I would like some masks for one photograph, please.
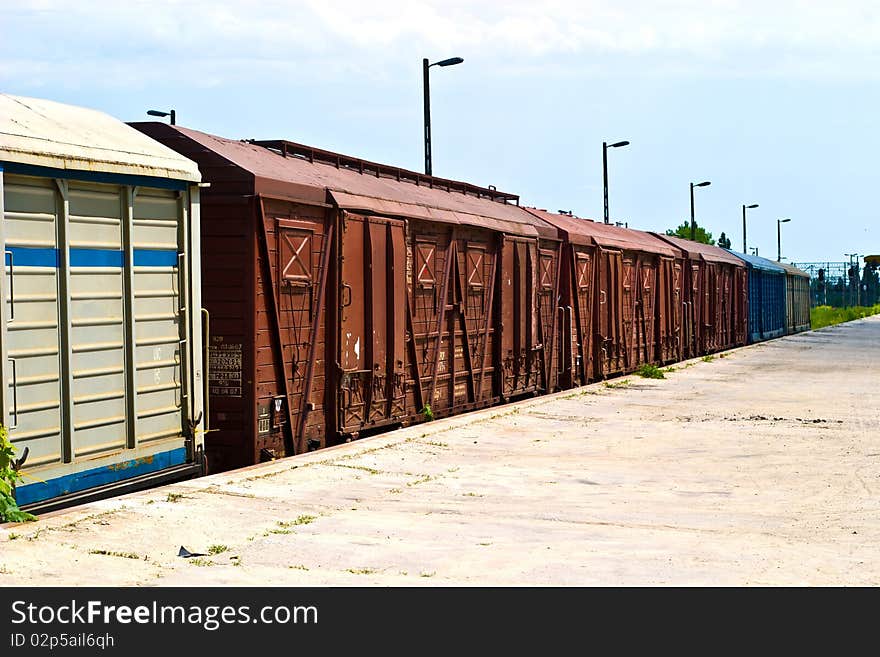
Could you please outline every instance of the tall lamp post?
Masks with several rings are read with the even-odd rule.
[[[454,57],[430,64],[427,58],[423,58],[423,80],[424,102],[424,134],[425,156],[425,171],[426,175],[432,175],[431,133],[430,118],[430,100],[429,77],[429,67],[436,66],[445,67],[463,63],[463,58],[459,57]]]
[[[778,219],[777,222],[777,262],[781,262],[781,223],[791,222],[790,218],[785,219]]]
[[[170,117],[170,125],[176,125],[176,113],[174,108],[167,112],[166,111],[152,110],[152,109],[147,111],[147,115],[151,116],[160,117]]]
[[[756,204],[747,205],[743,204],[742,208],[743,226],[743,253],[748,253],[747,249],[746,228],[746,209],[754,209],[760,206]]]
[[[705,187],[711,185],[711,181],[704,181],[699,183],[690,182],[690,208],[691,212],[690,217],[690,239],[694,242],[696,239],[695,209],[694,202],[694,187]]]
[[[604,201],[604,224],[610,224],[609,213],[608,184],[607,152],[608,148],[618,148],[626,146],[631,143],[628,141],[620,141],[609,145],[604,140],[602,145],[603,151],[603,179]]]

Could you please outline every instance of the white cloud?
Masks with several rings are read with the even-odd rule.
[[[345,0],[255,1],[251,0],[136,0],[122,3],[99,0],[25,0],[0,6],[2,77],[10,80],[28,74],[34,83],[58,80],[72,73],[117,81],[128,78],[128,85],[149,84],[151,79],[193,70],[214,81],[283,74],[303,78],[322,78],[353,69],[376,77],[412,64],[413,57],[459,54],[483,59],[509,71],[548,63],[576,74],[653,72],[725,75],[793,75],[803,77],[876,77],[880,62],[880,12],[876,0],[820,3],[797,0],[680,0],[662,3],[650,0],[513,0],[473,2],[462,0],[416,0],[408,2]]]

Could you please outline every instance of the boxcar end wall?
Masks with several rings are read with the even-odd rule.
[[[195,166],[116,120],[96,112],[45,101],[0,95],[5,126],[0,143],[0,240],[5,256],[1,292],[3,307],[0,372],[7,385],[0,387],[3,420],[22,466],[23,482],[16,488],[17,503],[42,511],[63,500],[74,501],[201,473],[204,425],[199,249],[199,175]]]

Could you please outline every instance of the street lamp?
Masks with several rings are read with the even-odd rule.
[[[690,206],[691,210],[690,233],[690,238],[692,241],[696,241],[696,226],[695,221],[694,198],[694,187],[705,187],[711,185],[711,181],[704,181],[699,183],[690,183]]]
[[[604,140],[602,145],[603,151],[603,179],[604,201],[604,223],[609,224],[608,182],[607,157],[607,152],[608,148],[617,148],[626,146],[631,143],[628,141],[621,141],[608,145]]]
[[[170,112],[161,111],[157,110],[148,110],[146,114],[150,116],[161,117],[170,117],[170,125],[176,125],[176,113],[174,109],[171,109]]]
[[[423,58],[423,80],[424,102],[424,131],[425,153],[425,171],[426,175],[432,175],[431,135],[430,120],[430,101],[429,78],[429,68],[432,66],[446,67],[463,63],[463,58],[459,57],[454,57],[430,64],[427,58]]]
[[[777,220],[777,243],[778,249],[777,258],[777,262],[781,262],[781,223],[791,222],[791,219],[789,218]]]
[[[754,209],[760,206],[757,204],[745,205],[745,203],[742,207],[743,225],[743,253],[747,253],[746,226],[746,209]]]

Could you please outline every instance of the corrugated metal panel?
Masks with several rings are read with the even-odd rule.
[[[196,182],[202,179],[195,163],[133,129],[117,119],[98,111],[39,99],[0,94],[0,160],[48,168],[166,178]]]
[[[189,215],[180,192],[139,187],[134,201],[133,187],[12,175],[4,177],[2,213],[8,292],[2,301],[9,366],[5,371],[8,388],[0,397],[7,406],[11,439],[18,450],[29,448],[25,477],[44,483],[32,489],[22,487],[22,499],[32,501],[97,485],[99,479],[123,480],[139,472],[119,465],[134,459],[148,459],[170,449],[183,449],[187,422],[200,414],[191,376],[194,368],[200,369],[200,348],[189,333],[192,321],[185,313],[187,253],[185,230]],[[91,481],[77,474],[99,467],[105,469]]]
[[[786,301],[785,315],[786,332],[791,333],[808,330],[811,326],[810,307],[810,276],[805,272],[791,265],[784,263],[777,263],[786,271],[785,297]]]
[[[63,296],[60,292],[60,274],[58,266],[58,233],[63,217],[59,216],[53,181],[7,176],[4,187],[4,223],[8,298],[4,300],[7,330],[6,335],[10,371],[8,377],[9,396],[3,396],[8,408],[10,437],[19,449],[29,448],[30,456],[26,465],[30,468],[64,462],[64,448],[62,441],[62,394],[60,312]]]
[[[517,206],[467,194],[387,176],[370,174],[349,166],[336,166],[295,156],[286,157],[261,145],[223,138],[182,127],[148,123],[133,123],[132,126],[150,134],[161,129],[163,141],[175,132],[192,140],[255,176],[254,189],[257,194],[276,194],[301,201],[324,202],[329,189],[343,208],[370,211],[404,217],[414,217],[478,227],[487,227],[514,235],[556,237],[555,229]],[[418,173],[402,172],[417,180],[422,178]]]

